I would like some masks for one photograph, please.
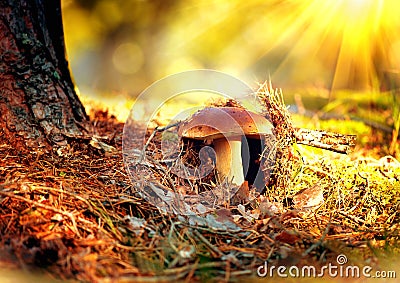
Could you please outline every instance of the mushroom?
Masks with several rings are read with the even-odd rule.
[[[180,137],[189,139],[202,140],[208,143],[212,143],[216,154],[216,169],[220,182],[226,179],[230,182],[239,186],[245,181],[242,156],[242,138],[245,137],[259,139],[261,135],[272,134],[272,125],[265,117],[242,108],[236,107],[207,107],[195,113],[179,127],[178,133]]]

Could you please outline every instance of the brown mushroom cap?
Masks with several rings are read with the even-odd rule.
[[[178,135],[183,137],[193,139],[217,139],[225,136],[226,138],[246,135],[244,136],[255,138],[260,138],[260,135],[272,134],[272,124],[264,117],[258,114],[249,111],[243,108],[235,107],[207,107],[195,113],[179,127]]]

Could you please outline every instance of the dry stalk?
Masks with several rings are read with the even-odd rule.
[[[293,149],[293,145],[295,141],[295,130],[289,113],[284,102],[282,92],[281,90],[273,89],[270,81],[266,81],[265,83],[261,84],[256,92],[257,97],[264,108],[263,111],[264,116],[271,122],[274,127],[274,133],[276,140],[272,148],[275,150],[273,166],[271,169],[271,164],[265,163],[263,168],[264,172],[268,172],[272,169],[268,186],[276,188],[275,191],[281,189],[285,192],[283,197],[287,197],[286,190],[290,184],[290,180],[294,171],[293,167],[295,162]]]

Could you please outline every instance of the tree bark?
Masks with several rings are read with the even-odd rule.
[[[65,49],[60,0],[0,0],[0,7],[0,134],[10,143],[21,150],[30,150],[40,148],[49,151],[52,147],[66,144],[68,137],[77,137],[85,135],[88,119],[85,110],[74,89],[65,53]]]
[[[348,135],[331,132],[328,132],[320,130],[313,130],[301,128],[296,128],[294,134],[296,138],[296,143],[303,144],[315,147],[340,153],[346,154],[350,153],[355,145],[356,135]]]

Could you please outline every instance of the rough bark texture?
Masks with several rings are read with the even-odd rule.
[[[336,133],[317,130],[313,130],[298,128],[295,131],[296,142],[298,143],[307,145],[340,153],[349,154],[353,148],[355,144],[356,139],[356,135],[347,135]]]
[[[61,12],[61,5],[59,0],[0,0],[0,134],[16,147],[23,150],[38,148],[50,149],[55,145],[61,145],[66,143],[66,137],[75,137],[83,135],[85,126],[88,119],[84,108],[76,94],[66,59]]]

